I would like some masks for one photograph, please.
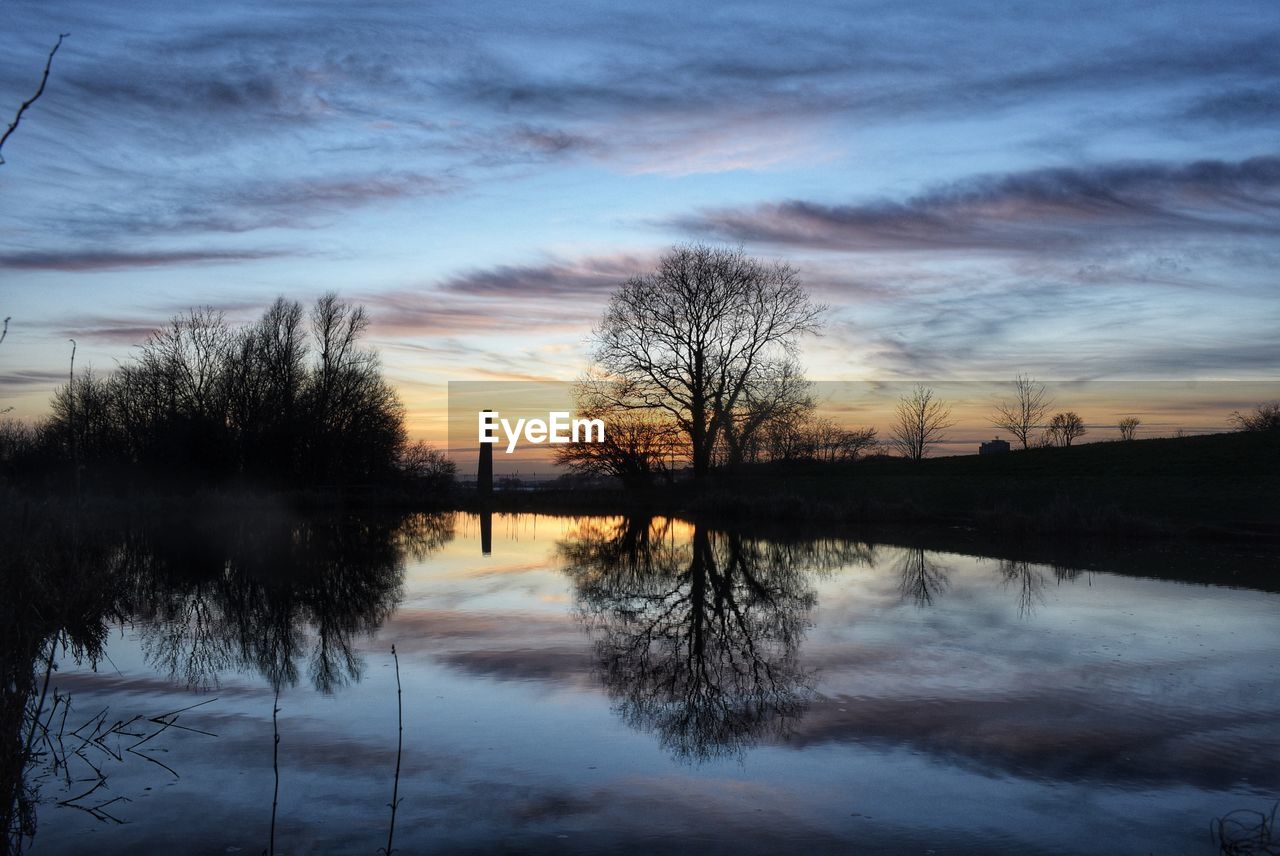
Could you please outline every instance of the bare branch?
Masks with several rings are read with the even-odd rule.
[[[16,129],[25,113],[44,93],[51,69],[52,62],[64,39],[71,34],[62,32],[48,54],[41,79],[38,88],[32,96],[21,104],[16,113],[13,120],[0,138],[0,151],[2,151],[4,144]],[[4,165],[5,161],[2,154],[0,154],[0,165]]]

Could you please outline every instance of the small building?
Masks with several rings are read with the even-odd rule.
[[[994,437],[991,441],[984,442],[980,444],[979,455],[985,455],[1004,454],[1010,452],[1010,444],[1006,441]]]

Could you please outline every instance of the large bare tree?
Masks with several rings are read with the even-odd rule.
[[[991,419],[993,425],[1008,431],[1021,442],[1024,449],[1029,447],[1033,439],[1033,432],[1044,424],[1045,417],[1054,404],[1044,385],[1023,374],[1019,374],[1014,381],[1014,398],[997,403]]]
[[[926,457],[932,448],[946,439],[943,432],[954,424],[950,406],[936,398],[933,390],[918,383],[911,391],[901,396],[895,410],[895,417],[891,427],[890,443],[905,457],[911,460],[918,461]]]
[[[695,478],[704,476],[710,468],[716,443],[731,429],[739,448],[749,439],[733,416],[752,399],[757,404],[767,399],[768,379],[782,375],[781,366],[793,359],[801,335],[817,331],[823,307],[812,303],[793,266],[750,258],[741,250],[695,244],[675,247],[661,259],[655,271],[626,280],[612,297],[595,336],[593,356],[600,370],[618,380],[616,406],[659,413],[673,421],[686,441]]]

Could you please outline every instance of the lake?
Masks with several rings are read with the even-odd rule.
[[[399,852],[963,853],[1218,853],[1209,824],[1233,810],[1269,811],[1280,794],[1280,598],[1275,554],[1258,549],[1168,544],[985,545],[962,532],[838,538],[728,532],[664,518],[358,514],[301,519],[267,513],[53,529],[25,547],[22,582],[7,585],[5,764],[10,850],[38,853],[374,853],[387,846],[396,796],[392,849]],[[15,763],[30,740],[32,762]]]

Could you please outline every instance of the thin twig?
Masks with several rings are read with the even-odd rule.
[[[4,144],[18,126],[24,114],[43,94],[49,77],[53,59],[64,39],[70,35],[69,33],[61,33],[48,55],[39,85],[35,93],[27,100],[21,104],[8,128],[0,138],[0,151]],[[6,162],[0,153],[0,166]]]
[[[55,650],[61,631],[59,630],[50,643],[42,689],[35,711],[32,724],[28,734],[23,753],[23,764],[29,759],[37,726],[40,720],[40,714],[43,709],[48,689],[51,673],[54,667],[53,660]]]
[[[394,663],[397,691],[398,733],[397,750],[397,760],[395,770],[392,799],[389,805],[391,812],[387,843],[385,848],[381,852],[388,856],[393,853],[393,839],[396,814],[400,800],[398,796],[398,787],[401,769],[403,734],[403,715],[402,692],[397,653],[394,644],[391,649]]]
[[[80,469],[78,453],[75,418],[74,362],[77,348],[77,344],[75,338],[70,338],[73,347],[71,351],[68,389],[71,454],[73,470],[76,508],[79,509],[80,501]]]
[[[268,855],[274,856],[274,840],[278,802],[279,782],[278,750],[280,739],[278,730],[279,696],[279,687],[277,687],[273,704],[273,758],[274,786]]]

